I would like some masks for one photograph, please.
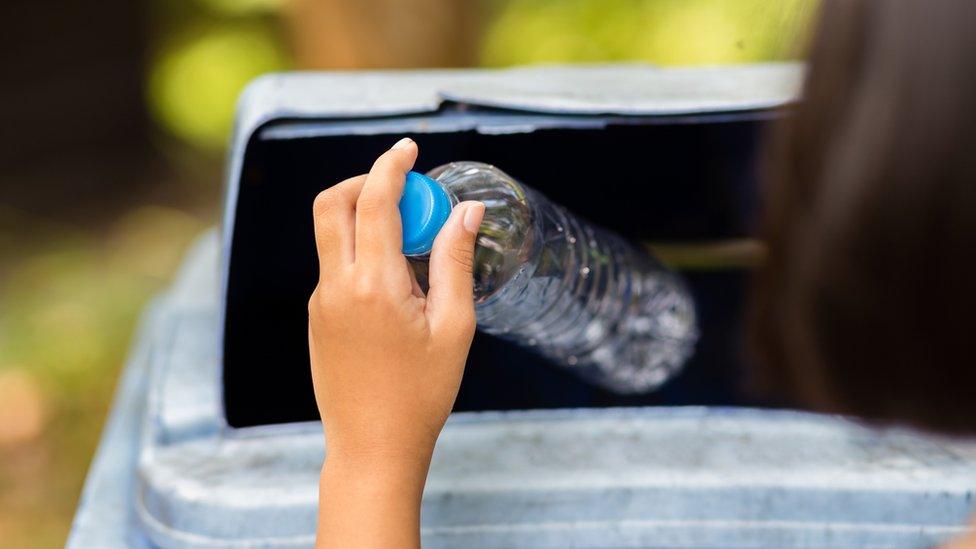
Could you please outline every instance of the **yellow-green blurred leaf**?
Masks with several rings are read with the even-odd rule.
[[[232,124],[237,97],[248,81],[263,73],[280,70],[286,66],[286,59],[279,42],[271,31],[259,25],[223,23],[216,26],[196,31],[175,40],[162,49],[152,68],[149,83],[149,106],[157,121],[170,132],[193,145],[213,150],[226,146]]]

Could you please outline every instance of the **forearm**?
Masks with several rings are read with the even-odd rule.
[[[319,523],[317,537],[317,548],[346,547],[395,547],[399,548],[420,547],[420,508],[423,488],[430,456],[421,456],[408,463],[390,460],[333,457],[326,460],[321,472],[319,496]]]

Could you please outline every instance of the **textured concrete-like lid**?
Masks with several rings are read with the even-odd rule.
[[[544,113],[585,114],[660,115],[737,111],[772,108],[797,100],[803,76],[803,66],[796,63],[767,63],[762,64],[701,67],[658,67],[640,64],[577,66],[545,66],[495,70],[380,71],[268,74],[251,83],[241,96],[237,137],[246,139],[257,126],[270,118],[353,118],[429,112],[436,111],[445,100],[474,105]]]
[[[443,87],[439,93],[443,98],[462,103],[544,113],[649,115],[665,115],[714,112],[728,112],[777,107],[797,99],[802,78],[802,68],[799,64],[773,63],[771,64],[701,67],[674,67],[662,68],[638,64],[582,67],[537,67],[512,69],[504,73],[506,78],[490,78],[483,82],[455,82]]]

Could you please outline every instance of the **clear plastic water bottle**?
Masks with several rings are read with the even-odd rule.
[[[404,239],[403,251],[411,261],[420,283],[426,288],[426,264],[434,238],[455,204],[472,199],[487,205],[475,250],[474,289],[478,329],[530,348],[592,382],[618,393],[642,393],[656,388],[678,371],[692,353],[698,336],[693,299],[680,279],[641,249],[614,234],[592,226],[491,165],[468,161],[445,164],[424,175],[410,171],[400,205]]]

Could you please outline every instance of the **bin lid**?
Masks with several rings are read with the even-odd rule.
[[[713,112],[726,112],[772,108],[789,103],[797,97],[802,79],[802,66],[794,63],[770,63],[770,64],[700,67],[657,67],[639,64],[583,67],[550,66],[510,69],[504,78],[489,78],[484,82],[453,82],[441,89],[440,94],[443,99],[475,105],[547,113],[576,114],[666,115]]]
[[[259,126],[272,119],[347,119],[435,112],[446,101],[481,107],[503,108],[517,111],[569,115],[591,115],[595,114],[648,116],[747,111],[780,107],[795,101],[799,95],[804,74],[804,65],[792,62],[717,66],[665,67],[635,63],[607,65],[539,66],[494,70],[451,69],[408,71],[305,72],[273,73],[257,78],[243,92],[239,102],[234,144],[242,146]]]

